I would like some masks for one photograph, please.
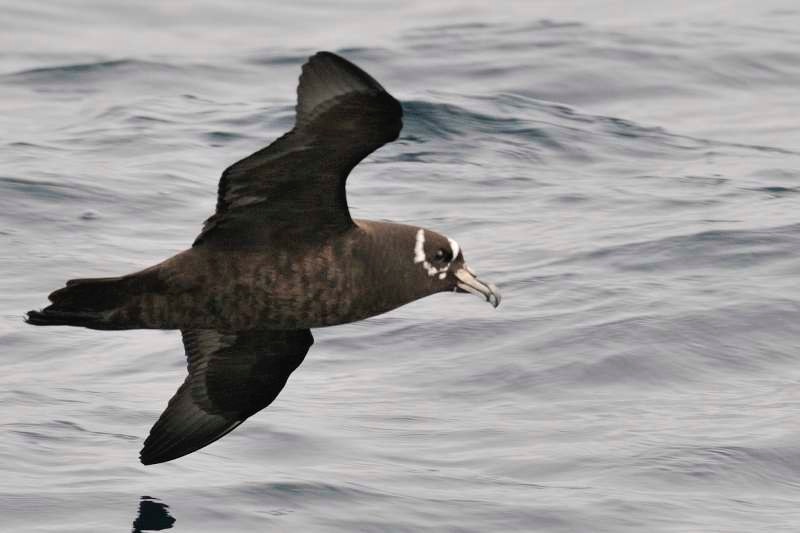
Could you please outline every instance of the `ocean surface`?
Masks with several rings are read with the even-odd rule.
[[[89,532],[173,530],[179,532],[321,531],[800,532],[800,8],[796,1],[556,2],[345,2],[169,1],[0,1],[0,532]],[[469,295],[439,294],[363,322],[313,331],[317,342],[275,403],[210,448],[170,463],[144,468],[137,454],[151,426],[185,376],[185,359],[177,331],[100,332],[73,328],[37,328],[23,323],[23,312],[44,306],[47,294],[71,278],[120,275],[149,266],[189,246],[215,205],[217,181],[223,168],[267,144],[292,126],[297,78],[305,58],[322,48],[340,53],[369,72],[404,104],[406,125],[399,140],[369,157],[351,175],[347,186],[353,215],[436,228],[459,241],[471,266],[499,286],[505,299],[497,310]]]

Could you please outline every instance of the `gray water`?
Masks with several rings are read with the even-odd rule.
[[[170,2],[31,1],[0,4],[0,531],[205,531],[800,531],[800,253],[800,106],[800,9],[795,1],[622,2],[337,2]],[[69,278],[118,275],[141,269],[187,247],[213,209],[220,171],[291,127],[297,75],[304,58],[319,49],[334,50],[365,68],[403,103],[406,115],[402,138],[368,158],[348,179],[353,216],[398,221],[437,229],[459,240],[472,267],[503,290],[504,303],[496,310],[469,295],[439,294],[367,321],[313,332],[317,342],[274,404],[207,449],[170,463],[144,468],[137,453],[149,429],[185,375],[183,351],[177,332],[143,331],[110,332],[26,326],[21,317]]]

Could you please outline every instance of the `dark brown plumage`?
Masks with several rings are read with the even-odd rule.
[[[367,155],[398,136],[402,126],[402,106],[365,72],[335,54],[320,51],[306,62],[299,82],[296,126],[276,141],[225,170],[219,184],[217,208],[190,249],[145,270],[122,277],[73,280],[50,295],[51,305],[40,311],[29,311],[26,321],[35,325],[66,325],[100,329],[181,329],[190,373],[152,429],[140,456],[144,464],[165,462],[198,450],[223,436],[275,399],[314,341],[308,329],[350,322],[379,314],[440,291],[471,292],[498,306],[500,297],[495,288],[475,279],[455,241],[432,231],[405,225],[351,219],[344,188],[349,171]]]

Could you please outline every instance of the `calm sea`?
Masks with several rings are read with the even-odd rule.
[[[324,531],[769,532],[800,531],[800,9],[796,1],[372,2],[154,1],[1,1],[0,7],[0,532],[92,532],[173,530],[177,532]],[[155,331],[98,332],[71,328],[34,328],[21,322],[24,311],[45,305],[47,294],[69,278],[117,275],[141,269],[187,247],[214,208],[218,176],[224,167],[270,142],[292,125],[296,81],[304,58],[321,48],[338,52],[366,69],[403,103],[406,115],[402,138],[368,158],[349,178],[349,198],[355,217],[385,219],[435,228],[457,239],[474,269],[501,287],[505,299],[497,310],[469,295],[441,294],[363,322],[313,332],[317,342],[276,403],[206,450],[167,464],[143,468],[137,456],[145,435],[186,373],[178,333]]]

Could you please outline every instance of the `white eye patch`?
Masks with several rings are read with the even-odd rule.
[[[444,266],[440,268],[435,267],[428,261],[424,250],[425,234],[423,229],[419,229],[416,234],[414,250],[414,264],[422,263],[422,266],[430,277],[438,274],[439,279],[444,279],[449,268],[460,252],[460,248],[458,244],[455,240],[448,238],[452,254],[451,260]]]

